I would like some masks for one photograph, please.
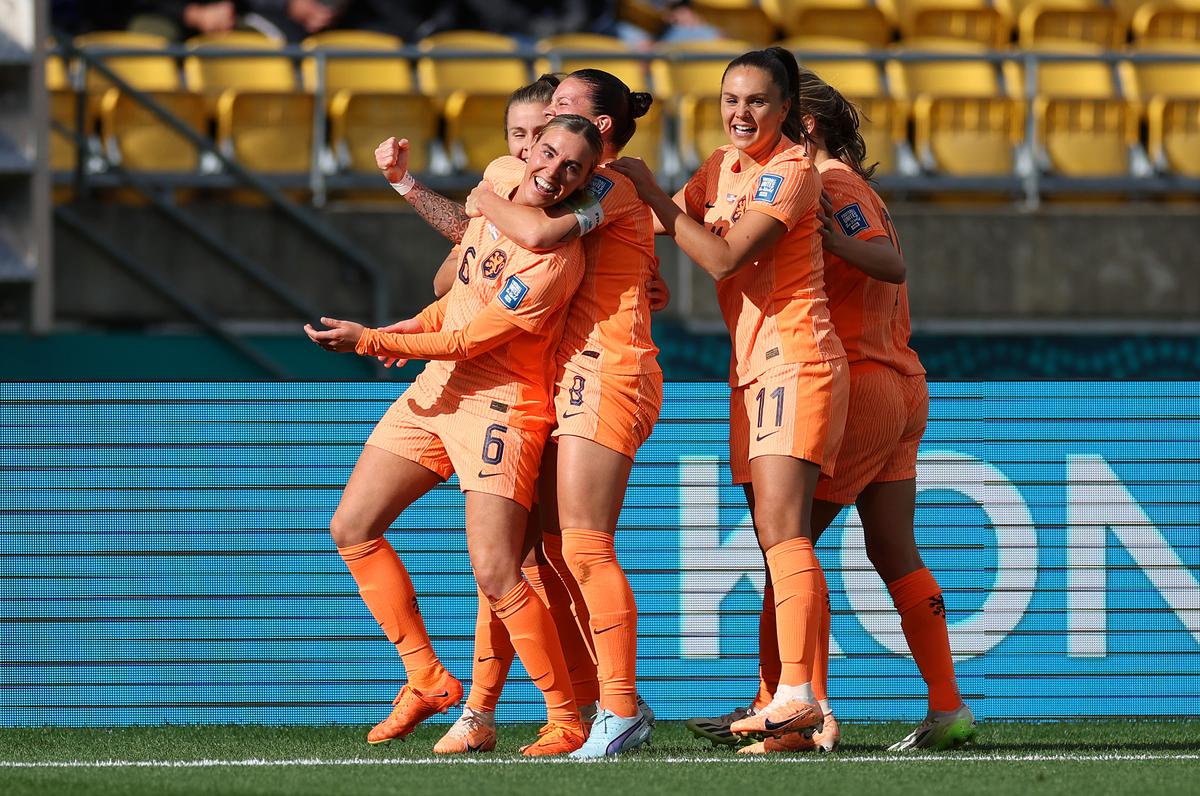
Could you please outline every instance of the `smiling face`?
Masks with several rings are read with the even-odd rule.
[[[569,196],[582,186],[592,172],[597,157],[582,136],[564,129],[551,127],[530,147],[524,179],[514,199],[517,203],[535,207],[547,207],[557,203]]]
[[[506,118],[506,138],[510,154],[523,160],[528,159],[528,151],[537,133],[545,123],[545,105],[539,102],[516,103],[509,107]]]
[[[729,70],[722,83],[722,120],[730,142],[741,152],[752,157],[763,156],[774,148],[782,133],[782,127],[790,108],[790,102],[785,99],[780,88],[774,84],[766,71],[750,66],[740,66]]]
[[[596,119],[587,84],[576,78],[565,78],[556,88],[550,103],[543,112],[547,118],[563,114],[573,114],[582,116],[595,123]]]

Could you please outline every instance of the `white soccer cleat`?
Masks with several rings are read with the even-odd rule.
[[[904,739],[889,747],[889,751],[904,751],[918,749],[942,751],[954,748],[973,741],[976,736],[976,726],[973,712],[964,704],[954,711],[946,712],[929,711],[925,719]]]
[[[494,714],[474,711],[469,707],[464,707],[462,714],[433,748],[434,754],[461,754],[475,752],[491,751],[496,747],[497,735]]]
[[[643,699],[639,693],[637,696],[637,706],[642,715],[653,730],[656,724],[656,718],[655,714],[648,704]]]
[[[569,755],[570,759],[594,759],[615,756],[646,743],[651,736],[651,727],[641,710],[634,717],[624,718],[601,708],[584,745]]]

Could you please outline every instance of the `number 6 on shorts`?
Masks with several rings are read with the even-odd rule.
[[[498,436],[508,430],[506,426],[499,424],[492,424],[486,429],[482,457],[483,462],[490,465],[495,465],[501,462],[504,452],[504,440]]]

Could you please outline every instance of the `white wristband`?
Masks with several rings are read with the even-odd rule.
[[[389,183],[396,191],[399,195],[404,196],[413,188],[415,181],[411,173],[407,171],[404,176],[397,182],[393,182]]]

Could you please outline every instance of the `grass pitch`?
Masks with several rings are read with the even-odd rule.
[[[1079,722],[1056,724],[981,724],[979,743],[956,753],[895,755],[882,751],[912,728],[899,724],[843,725],[843,746],[833,755],[796,754],[747,757],[694,739],[679,722],[659,722],[652,747],[613,760],[581,764],[560,759],[525,760],[518,747],[534,737],[536,725],[503,725],[496,753],[466,757],[436,758],[430,750],[446,726],[421,727],[406,741],[374,748],[364,742],[366,727],[163,726],[113,729],[0,729],[0,789],[7,794],[383,794],[564,794],[719,793],[723,794],[894,793],[909,796],[952,792],[960,794],[1061,793],[1100,795],[1195,794],[1200,782],[1200,721],[1156,722]]]

